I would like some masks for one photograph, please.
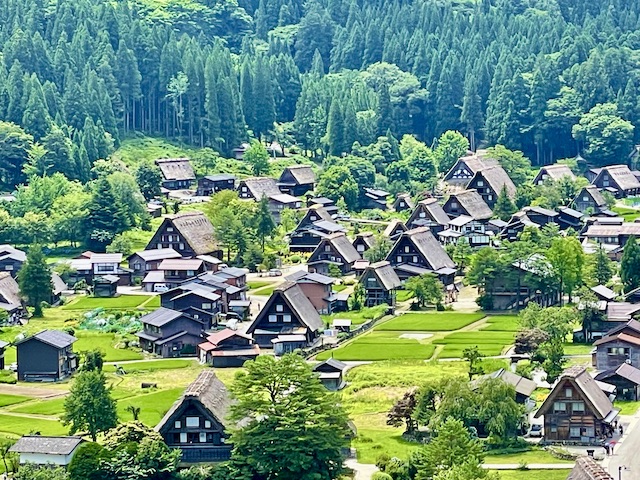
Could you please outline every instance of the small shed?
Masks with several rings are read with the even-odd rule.
[[[312,367],[314,372],[318,373],[321,382],[329,391],[337,391],[345,387],[344,375],[348,367],[345,363],[333,358],[330,358]]]
[[[119,281],[119,277],[114,275],[105,275],[101,276],[94,277],[93,283],[94,291],[94,296],[104,298],[114,297],[117,292],[117,286]]]
[[[332,323],[332,328],[340,332],[346,332],[346,333],[350,332],[351,327],[352,323],[352,320],[348,319],[334,319]]]
[[[305,335],[301,334],[283,334],[285,335],[280,335],[276,338],[272,339],[271,342],[273,345],[275,355],[279,356],[295,351],[295,350],[305,348],[307,345],[307,339]]]
[[[84,441],[81,437],[75,436],[63,436],[57,437],[53,436],[25,435],[14,444],[8,451],[19,454],[20,460],[20,464],[32,463],[38,465],[47,465],[66,466],[70,463],[78,448]]]

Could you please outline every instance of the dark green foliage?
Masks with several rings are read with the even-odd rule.
[[[100,480],[104,477],[100,467],[100,463],[107,455],[106,449],[97,443],[89,442],[80,446],[74,455],[71,462],[68,467],[68,471],[70,480]]]
[[[627,242],[624,249],[620,267],[620,276],[626,293],[640,286],[640,248],[637,243],[635,237],[631,236]]]
[[[34,317],[42,317],[42,302],[50,302],[53,286],[51,278],[51,271],[47,264],[40,245],[33,245],[28,252],[26,261],[18,273],[18,281],[21,293],[27,300],[28,305],[34,307]]]
[[[494,216],[504,221],[508,221],[511,217],[512,214],[516,212],[516,207],[510,197],[507,190],[506,185],[504,185],[498,196],[493,212]]]
[[[140,191],[146,200],[150,200],[160,195],[161,193],[161,189],[162,175],[160,169],[154,164],[150,162],[143,162],[138,167],[136,171],[135,176]]]
[[[107,178],[101,176],[95,183],[92,200],[88,207],[89,213],[86,222],[85,230],[87,237],[87,245],[93,250],[104,251],[115,235],[122,232],[126,227],[126,222],[121,205],[119,205],[113,192],[112,187]]]

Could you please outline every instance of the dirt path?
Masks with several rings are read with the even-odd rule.
[[[48,399],[66,395],[69,391],[65,390],[48,389],[39,387],[29,387],[20,385],[0,384],[0,394],[4,394],[25,396],[43,399]]]

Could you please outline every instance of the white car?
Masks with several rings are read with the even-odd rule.
[[[543,435],[543,425],[539,424],[533,424],[529,432],[529,436],[532,437],[542,437]]]
[[[169,289],[169,287],[165,284],[155,284],[153,290],[156,293],[163,293],[168,291]]]

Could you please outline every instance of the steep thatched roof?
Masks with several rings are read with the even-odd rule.
[[[215,240],[214,227],[204,213],[197,211],[191,211],[167,216],[172,222],[178,232],[194,251],[196,255],[201,255],[208,254],[217,250],[218,248]]]
[[[161,171],[163,178],[168,181],[175,180],[195,180],[195,174],[188,158],[175,158],[173,159],[159,159],[155,161]]]
[[[447,202],[447,204],[453,201],[457,201],[460,206],[466,211],[469,216],[475,220],[483,220],[491,218],[493,214],[491,209],[476,190],[466,190],[461,192],[452,194]]]

